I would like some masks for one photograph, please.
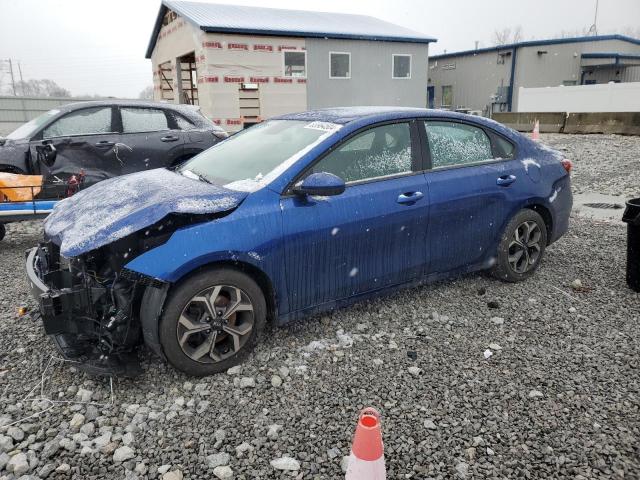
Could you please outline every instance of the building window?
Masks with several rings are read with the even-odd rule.
[[[351,54],[347,52],[330,52],[330,78],[334,79],[338,78],[342,78],[349,79],[351,76],[350,72],[351,70]]]
[[[441,106],[444,107],[449,107],[452,105],[453,99],[453,93],[452,86],[450,85],[445,85],[447,86],[442,86],[442,97]]]
[[[403,55],[393,54],[392,57],[392,78],[397,79],[411,79],[411,55]]]
[[[306,77],[306,52],[290,51],[283,51],[284,69],[284,76],[289,77]]]

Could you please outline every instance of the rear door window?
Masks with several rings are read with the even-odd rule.
[[[110,133],[114,131],[112,127],[112,114],[111,107],[94,107],[79,110],[69,113],[53,123],[43,131],[43,138],[49,138]]]
[[[483,129],[467,124],[443,121],[426,121],[425,123],[432,163],[432,168],[437,168],[461,166],[492,160],[493,156],[490,139]]]
[[[121,107],[120,110],[122,119],[123,133],[136,133],[169,130],[167,118],[163,110],[152,108],[126,107]]]
[[[174,120],[176,125],[179,130],[186,131],[195,129],[195,125],[181,115],[173,112],[171,112],[171,114]]]

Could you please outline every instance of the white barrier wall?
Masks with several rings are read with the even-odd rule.
[[[640,82],[631,82],[629,83],[614,83],[589,85],[534,88],[528,88],[520,87],[518,91],[517,112],[566,112],[570,113],[591,112],[640,112]]]

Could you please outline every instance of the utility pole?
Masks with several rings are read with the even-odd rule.
[[[10,59],[8,59],[10,71],[11,79],[12,83],[13,95],[16,96],[15,80],[13,70],[12,60]]]
[[[588,33],[590,34],[597,35],[597,20],[598,14],[599,0],[596,0],[595,13],[594,18],[594,22],[590,28]]]
[[[24,96],[24,82],[22,73],[21,69],[21,65],[19,61],[17,62],[20,79],[20,84],[21,96]]]

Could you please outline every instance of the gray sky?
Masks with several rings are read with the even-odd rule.
[[[24,79],[51,78],[75,95],[96,94],[136,98],[141,90],[152,83],[151,62],[143,58],[159,6],[160,0],[0,0],[0,60],[11,58],[20,62]],[[494,30],[521,25],[525,39],[553,37],[564,31],[580,31],[592,25],[596,0],[392,0],[262,0],[221,0],[216,3],[225,3],[368,14],[436,37],[439,41],[431,47],[431,54],[474,48],[477,39],[481,46],[490,46]],[[640,32],[640,0],[600,0],[598,19],[598,33]],[[9,78],[5,64],[0,73],[0,86],[7,87]]]

